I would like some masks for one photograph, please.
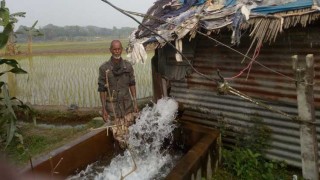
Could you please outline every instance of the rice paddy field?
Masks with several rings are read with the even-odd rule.
[[[37,54],[37,55],[41,54],[45,55],[52,54],[85,54],[102,53],[109,52],[108,47],[109,49],[110,42],[113,40],[110,38],[104,38],[104,39],[93,41],[66,41],[60,42],[62,41],[42,42],[36,42],[32,44],[33,54]],[[20,43],[17,45],[18,49],[22,55],[26,55],[28,50],[27,49],[27,43]],[[120,39],[125,47],[128,43],[128,39]],[[0,49],[0,54],[4,54],[5,50],[6,49],[2,49],[1,51]]]
[[[34,105],[66,105],[75,104],[80,107],[97,107],[101,106],[99,95],[97,90],[98,68],[103,62],[109,59],[110,54],[103,54],[61,55],[49,55],[29,57],[22,57],[16,58],[23,69],[27,71],[28,74],[19,75],[9,74],[2,77],[8,84],[11,96],[15,96],[24,102],[28,102]],[[145,64],[135,64],[134,67],[136,78],[137,98],[142,98],[152,96],[151,64],[150,60],[153,54],[149,52],[148,59]],[[7,67],[1,67],[3,71]]]

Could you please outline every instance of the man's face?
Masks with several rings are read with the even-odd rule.
[[[114,42],[112,45],[111,49],[110,47],[110,52],[111,52],[113,57],[116,58],[120,58],[122,53],[122,46],[120,42]]]

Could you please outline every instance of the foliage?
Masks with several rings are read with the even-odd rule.
[[[258,167],[259,162],[258,161],[258,157],[261,155],[258,153],[253,153],[250,149],[246,149],[236,148],[231,151],[225,150],[223,151],[223,155],[225,162],[229,162],[224,164],[226,168],[232,171],[235,176],[240,177],[244,176],[244,177],[252,179],[254,177],[258,175],[254,173],[260,173],[254,170]]]
[[[13,162],[19,165],[26,164],[30,157],[40,156],[38,155],[44,154],[62,145],[71,140],[84,134],[90,131],[91,128],[101,127],[102,121],[90,121],[87,123],[82,125],[74,126],[61,126],[59,129],[59,126],[46,125],[34,125],[31,123],[22,124],[21,129],[21,134],[23,135],[23,139],[14,138],[12,142],[5,151],[5,152]],[[59,114],[47,114],[54,117],[59,116]]]
[[[21,102],[21,101],[14,97],[10,97],[7,83],[3,81],[0,81],[0,90],[1,94],[0,99],[0,146],[5,142],[5,147],[7,147],[12,140],[15,134],[19,136],[16,132],[17,127],[16,126],[17,117],[16,117],[14,109],[19,108],[26,111],[30,110],[30,108]],[[5,0],[1,1],[0,14],[0,23],[3,27],[3,32],[0,33],[0,48],[3,48],[7,42],[11,32],[13,32],[13,25],[16,20],[17,19],[11,18],[10,14],[9,9],[5,7]],[[21,69],[17,61],[13,59],[0,59],[0,66],[7,66],[9,70],[4,71],[0,73],[0,77],[8,73],[21,74],[28,73],[22,69]]]
[[[213,175],[212,180],[239,180],[224,168],[218,168],[216,172]],[[204,178],[201,179],[205,180]]]
[[[255,115],[250,118],[250,121],[253,122],[253,125],[248,127],[247,132],[243,132],[242,135],[241,135],[237,137],[236,146],[239,147],[243,147],[249,149],[254,152],[258,152],[262,154],[264,150],[268,149],[269,148],[271,132],[271,129],[266,126],[262,124],[262,119],[259,117]]]
[[[84,26],[86,27],[78,26],[66,26],[62,27],[51,24],[49,24],[45,26],[38,29],[45,35],[43,37],[39,38],[35,38],[35,41],[54,41],[58,40],[65,41],[72,41],[83,40],[83,37],[91,37],[96,38],[107,37],[111,37],[119,39],[126,38],[130,35],[135,28],[126,27],[118,28],[114,27],[113,29],[108,28],[104,28],[93,26]],[[17,31],[18,32],[24,32],[27,27],[25,26],[20,26]],[[24,36],[20,35],[18,35],[18,40],[21,41],[25,40]]]
[[[263,120],[256,117],[250,118],[254,125],[249,127],[247,131],[240,134],[236,140],[235,147],[231,150],[223,149],[222,153],[223,161],[223,167],[226,171],[230,173],[236,178],[233,179],[248,180],[253,180],[257,179],[266,180],[274,180],[287,179],[286,163],[282,162],[272,161],[268,160],[264,157],[263,153],[269,146],[269,141],[271,133],[270,129],[261,123]]]
[[[33,37],[37,37],[45,35],[38,29],[36,29],[36,26],[38,22],[38,20],[30,27],[25,27],[24,26],[23,31],[17,31],[16,34],[23,34],[27,36],[28,42],[28,53],[31,54],[32,54],[32,41]]]
[[[0,21],[0,25],[7,29],[4,31],[5,35],[1,35],[0,39],[2,40],[4,44],[1,43],[1,45],[6,45],[7,43],[7,48],[6,53],[11,54],[16,54],[17,50],[15,38],[16,38],[16,34],[12,31],[14,23],[15,23],[19,20],[16,18],[21,17],[25,17],[26,12],[19,12],[11,14],[10,15],[9,9],[5,7],[5,1],[3,1],[1,2],[0,15],[1,19]]]
[[[224,159],[223,165],[225,169],[239,179],[252,180],[256,179],[267,180],[275,180],[286,179],[286,163],[266,160],[260,153],[254,152],[247,148],[241,148],[237,147],[232,150],[223,150],[222,155]]]
[[[36,26],[38,22],[38,19],[35,23],[34,21],[34,24],[30,27],[23,26],[23,29],[21,30],[16,31],[17,34],[24,34],[28,36],[28,37],[32,37],[43,36],[44,34],[38,29],[36,29]]]

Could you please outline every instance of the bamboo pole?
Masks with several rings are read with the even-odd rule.
[[[112,109],[112,110],[114,114],[115,119],[117,119],[117,118],[113,102],[114,90],[111,95],[111,93],[109,85],[108,75],[109,71],[109,70],[110,69],[106,70],[106,85],[108,93],[109,99]]]

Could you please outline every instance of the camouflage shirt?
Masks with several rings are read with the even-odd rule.
[[[112,107],[112,104],[117,118],[122,117],[129,113],[133,112],[133,105],[130,93],[129,87],[135,85],[135,80],[134,71],[132,65],[128,61],[121,59],[119,63],[114,63],[110,57],[110,60],[102,64],[99,69],[98,86],[98,92],[106,92],[107,96],[106,109],[110,116],[114,118],[115,116]]]

